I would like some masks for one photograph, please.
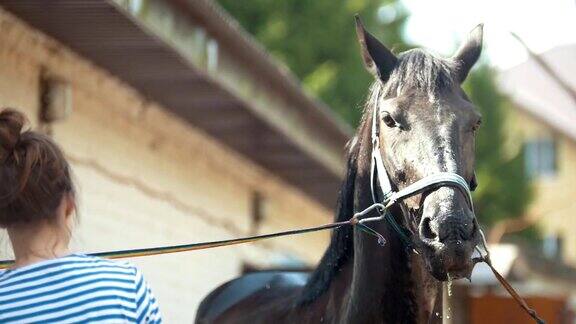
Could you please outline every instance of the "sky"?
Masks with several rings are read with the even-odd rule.
[[[405,30],[406,37],[411,41],[433,50],[439,54],[448,55],[452,54],[457,44],[479,23],[484,23],[484,55],[492,64],[501,69],[509,68],[526,60],[527,55],[524,49],[509,33],[513,32],[520,36],[534,52],[540,53],[564,44],[576,43],[576,0],[433,0],[402,0],[403,6],[410,14]]]

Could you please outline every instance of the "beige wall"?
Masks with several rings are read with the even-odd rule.
[[[534,138],[551,137],[555,139],[557,144],[557,174],[553,177],[536,178],[534,182],[534,199],[529,208],[529,213],[538,219],[538,224],[544,234],[560,234],[564,241],[564,258],[576,267],[576,142],[557,132],[541,121],[519,109],[514,109],[509,119],[511,124],[510,131],[512,145],[517,147],[527,139]]]
[[[80,191],[81,218],[74,242],[77,250],[88,252],[221,239],[248,234],[251,194],[256,189],[266,197],[264,232],[324,223],[331,219],[330,212],[275,177],[153,103],[146,101],[134,90],[64,47],[27,26],[0,8],[0,106],[11,106],[26,112],[35,125],[39,102],[39,76],[42,69],[71,83],[73,96],[73,112],[66,120],[53,126],[54,136],[71,158]],[[282,255],[288,253],[310,263],[320,258],[329,234],[323,233],[235,247],[130,260],[141,267],[158,297],[167,323],[191,322],[198,303],[205,294],[219,284],[237,275],[244,261],[264,265],[271,265]],[[6,233],[0,233],[0,256],[4,258],[11,255]]]

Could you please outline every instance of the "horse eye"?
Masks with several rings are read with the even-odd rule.
[[[389,113],[384,113],[382,119],[386,126],[391,127],[396,127],[397,125],[396,121],[395,121]]]
[[[472,128],[472,131],[475,132],[479,129],[482,123],[481,119],[480,121],[479,119],[474,125]]]

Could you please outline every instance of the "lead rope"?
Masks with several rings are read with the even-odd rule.
[[[377,203],[372,205],[360,212],[354,214],[353,217],[346,221],[337,222],[316,226],[293,230],[284,231],[267,234],[224,240],[195,243],[147,248],[110,251],[106,252],[92,253],[87,255],[111,259],[116,259],[168,254],[181,252],[202,250],[220,247],[236,245],[263,240],[279,237],[296,235],[338,228],[344,226],[357,226],[362,230],[378,238],[380,244],[384,244],[386,241],[382,235],[363,224],[365,223],[380,220],[375,218],[369,219],[360,219],[364,216],[376,209],[383,211],[386,207],[382,204]],[[6,269],[14,265],[14,260],[2,260],[0,263],[0,269]]]
[[[508,281],[496,270],[491,261],[489,251],[488,252],[485,236],[482,230],[478,227],[480,231],[482,238],[481,243],[485,253],[484,256],[482,252],[477,245],[476,250],[480,255],[479,262],[483,262],[487,264],[496,278],[509,294],[526,313],[533,318],[536,323],[541,324],[545,324],[545,321],[538,316],[536,311],[530,307],[523,298],[519,295]]]
[[[474,210],[470,191],[467,182],[457,174],[443,172],[426,177],[417,181],[397,192],[393,191],[379,151],[379,133],[377,125],[378,109],[378,103],[374,109],[372,123],[372,141],[373,147],[371,161],[371,192],[374,203],[365,209],[354,214],[349,220],[312,227],[233,239],[187,244],[138,249],[120,250],[90,254],[88,255],[112,259],[158,255],[189,251],[194,251],[241,244],[279,237],[296,235],[338,228],[342,226],[353,226],[377,238],[380,245],[384,245],[386,242],[385,237],[365,224],[371,222],[386,220],[394,229],[408,248],[412,247],[410,240],[388,210],[393,204],[406,198],[423,192],[423,191],[444,186],[449,186],[457,188],[463,192],[472,211]],[[480,227],[478,226],[482,239],[482,245],[487,255],[483,256],[481,251],[476,247],[480,255],[480,260],[488,265],[500,283],[527,313],[539,324],[544,323],[505,279],[497,271],[492,265],[487,247],[485,236]],[[377,196],[375,186],[375,174],[378,179],[379,188],[382,194],[383,203],[377,202]],[[13,260],[1,260],[0,269],[5,269],[15,264]],[[374,210],[378,211],[378,217],[362,218]],[[377,101],[380,93],[380,87],[376,93]],[[382,169],[382,172],[378,172],[378,168]],[[411,249],[417,253],[415,249]]]
[[[120,250],[90,254],[88,255],[112,259],[117,259],[158,255],[190,251],[202,250],[220,247],[236,245],[279,237],[295,235],[339,228],[343,226],[356,226],[360,229],[378,238],[380,244],[384,244],[386,240],[381,234],[363,224],[370,222],[379,221],[383,219],[382,213],[387,210],[387,206],[380,203],[375,203],[362,211],[357,213],[347,221],[336,222],[318,226],[294,230],[285,231],[268,234],[225,240],[178,245],[136,249]],[[486,254],[482,256],[482,253],[478,247],[476,248],[480,255],[479,261],[485,262],[490,268],[499,282],[519,305],[523,309],[539,324],[546,323],[539,318],[535,310],[531,309],[523,299],[497,270],[493,266],[490,259],[488,250],[484,238],[482,244]],[[14,260],[2,260],[0,263],[0,269],[6,269],[14,265]],[[374,210],[377,210],[381,216],[368,218],[361,218]],[[481,231],[483,239],[484,234]]]
[[[356,226],[360,229],[376,237],[381,245],[386,242],[385,238],[379,233],[364,224],[369,222],[380,221],[384,219],[387,209],[391,205],[390,201],[387,205],[376,203],[357,213],[347,221],[336,222],[318,226],[299,229],[233,239],[188,244],[136,249],[120,250],[88,254],[94,256],[111,259],[117,259],[167,254],[190,251],[194,251],[241,244],[274,238],[321,231],[331,229],[335,229],[344,226]],[[482,252],[477,248],[480,255],[480,259],[488,265],[498,280],[507,291],[530,316],[539,324],[546,323],[539,318],[534,310],[530,308],[522,298],[502,276],[498,272],[492,265],[482,231],[483,245],[486,255],[482,257]],[[2,260],[0,263],[0,269],[6,269],[14,265],[14,260]],[[374,210],[377,210],[380,216],[368,218],[361,218]]]

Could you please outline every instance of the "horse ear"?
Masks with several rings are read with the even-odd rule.
[[[365,65],[369,72],[378,77],[383,81],[387,81],[391,72],[397,63],[397,57],[372,35],[366,31],[358,15],[355,15],[356,29],[357,37],[360,44],[363,58]]]
[[[466,78],[469,72],[474,65],[477,61],[481,53],[482,48],[483,36],[483,24],[478,24],[470,33],[467,39],[460,47],[452,58],[456,62],[457,66],[457,75],[460,82],[463,82]]]

